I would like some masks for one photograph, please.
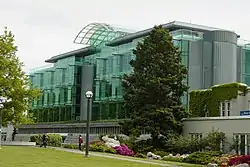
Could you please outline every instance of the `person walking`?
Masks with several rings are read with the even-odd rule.
[[[47,138],[45,134],[43,134],[42,139],[42,144],[39,146],[42,147],[44,146],[46,149],[47,143]]]
[[[79,135],[79,141],[78,139],[79,146],[79,150],[82,151],[82,147],[83,139],[81,135]]]

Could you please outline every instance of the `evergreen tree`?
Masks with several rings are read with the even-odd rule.
[[[186,116],[185,114],[185,110],[182,105],[181,98],[188,88],[182,81],[187,77],[187,68],[181,63],[181,53],[178,47],[174,46],[172,38],[167,30],[160,26],[155,26],[150,35],[145,38],[143,42],[139,42],[136,48],[133,52],[136,56],[135,60],[130,61],[134,73],[124,76],[123,80],[124,96],[125,104],[124,106],[130,119],[122,123],[122,132],[127,135],[139,136],[144,129],[146,132],[151,134],[152,140],[154,147],[161,147],[162,143],[160,143],[161,139],[170,137],[170,135],[181,134],[181,119]]]
[[[0,96],[4,97],[9,100],[3,104],[3,108],[0,109],[0,123],[5,125],[9,122],[15,125],[17,125],[30,122],[32,118],[30,114],[25,114],[23,113],[28,112],[29,102],[36,98],[40,95],[40,91],[36,89],[31,88],[29,80],[22,69],[23,65],[20,61],[16,55],[17,47],[14,43],[14,38],[13,34],[5,29],[4,33],[0,35]]]

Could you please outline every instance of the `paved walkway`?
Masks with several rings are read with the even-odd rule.
[[[136,159],[123,157],[115,156],[108,155],[100,153],[90,152],[90,156],[96,156],[108,158],[120,160],[123,160],[133,162],[141,163],[150,164],[162,166],[175,167],[183,167],[181,166],[173,165],[164,163],[160,163],[156,162],[148,161]],[[77,150],[62,148],[53,147],[53,149],[63,151],[74,153],[80,154],[84,154],[84,152]]]

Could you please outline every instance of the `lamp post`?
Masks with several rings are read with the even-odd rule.
[[[2,142],[2,113],[3,115],[2,110],[4,106],[3,103],[5,103],[7,100],[7,98],[0,96],[0,149],[3,149],[1,148]]]
[[[87,116],[86,131],[86,142],[85,146],[86,144],[85,148],[86,146],[85,153],[85,157],[89,157],[89,141],[90,125],[90,103],[93,96],[93,93],[91,91],[87,91],[85,94],[85,95],[87,99]]]

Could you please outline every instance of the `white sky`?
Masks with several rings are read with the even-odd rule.
[[[225,29],[233,30],[240,34],[243,39],[250,39],[250,0],[88,0],[0,0],[0,31],[5,26],[14,33],[19,50],[17,54],[25,65],[25,71],[35,67],[45,65],[44,60],[61,53],[80,48],[81,45],[72,43],[78,32],[86,25],[92,22],[96,22],[107,23],[113,25],[118,25],[125,28],[139,30],[152,27],[157,24],[163,24],[175,20],[180,21],[191,22],[197,24],[212,26]]]

